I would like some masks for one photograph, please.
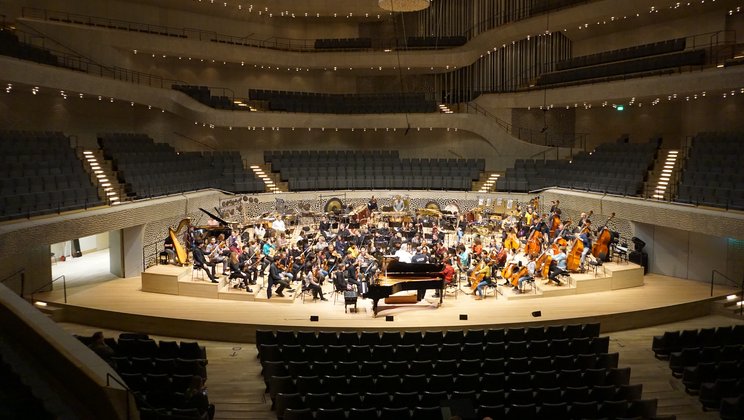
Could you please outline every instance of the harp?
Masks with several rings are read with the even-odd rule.
[[[182,230],[184,226],[188,226],[191,222],[190,218],[186,218],[181,220],[175,230],[169,226],[169,235],[174,245],[177,260],[179,264],[184,265],[188,265],[188,254],[178,239],[177,234]]]

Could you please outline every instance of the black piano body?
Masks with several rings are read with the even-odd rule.
[[[444,282],[443,278],[440,274],[444,267],[440,264],[412,263],[402,263],[394,260],[383,264],[387,268],[382,271],[374,282],[369,285],[369,289],[365,297],[373,300],[373,310],[376,315],[379,299],[386,298],[401,291],[414,290],[421,291],[431,289],[439,290],[440,305],[442,301]]]
[[[196,239],[206,240],[212,237],[218,237],[221,233],[227,239],[231,234],[232,230],[230,227],[230,222],[226,221],[220,217],[202,208],[198,208],[204,213],[214,220],[218,222],[220,226],[194,226],[198,238]]]

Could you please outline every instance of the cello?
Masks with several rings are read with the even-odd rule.
[[[528,266],[522,266],[519,270],[513,273],[509,279],[509,281],[512,285],[514,287],[518,287],[520,278],[528,275],[529,271],[527,267]]]
[[[519,238],[517,237],[517,233],[515,229],[511,229],[504,240],[504,249],[508,250],[519,251],[519,248],[523,245],[519,242]]]
[[[548,276],[550,266],[552,262],[552,257],[546,249],[536,260],[536,264],[535,275],[545,278]]]
[[[478,284],[482,281],[485,276],[486,272],[486,265],[484,261],[480,260],[478,264],[474,269],[470,277],[469,276],[469,280],[471,287],[471,291],[474,293],[477,288]]]
[[[613,235],[611,231],[607,227],[608,223],[615,217],[614,211],[599,231],[596,242],[593,244],[591,252],[594,257],[602,261],[609,261],[609,245],[612,239]]]

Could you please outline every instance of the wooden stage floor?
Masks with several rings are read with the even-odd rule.
[[[162,335],[239,342],[253,342],[256,328],[285,329],[383,330],[428,329],[462,329],[590,322],[601,322],[603,333],[655,325],[708,315],[711,309],[711,301],[735,292],[733,288],[717,285],[711,298],[709,284],[653,274],[644,276],[644,286],[611,291],[534,299],[508,299],[490,296],[478,302],[468,295],[447,296],[439,308],[419,303],[414,306],[386,308],[374,318],[371,300],[359,299],[357,312],[345,313],[341,298],[334,304],[332,294],[327,302],[297,299],[290,303],[212,299],[141,292],[141,277],[110,280],[67,289],[68,301],[64,304],[62,289],[35,295],[36,300],[47,302],[56,320],[120,330],[138,331]],[[312,315],[318,315],[318,322],[309,321]],[[386,321],[385,315],[393,315],[393,321]],[[540,317],[533,316],[534,311],[540,311]],[[429,290],[427,299],[434,302]],[[467,320],[460,320],[461,315],[467,315]]]

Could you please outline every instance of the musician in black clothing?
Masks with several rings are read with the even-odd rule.
[[[349,290],[348,273],[347,268],[343,262],[339,262],[333,271],[329,274],[332,280],[336,291],[344,291]]]
[[[370,200],[367,205],[367,207],[371,213],[378,210],[378,205],[375,196],[372,196]]]
[[[267,298],[270,299],[271,298],[272,290],[273,285],[277,284],[279,285],[276,291],[276,296],[284,297],[283,291],[287,288],[289,287],[289,282],[286,278],[286,274],[279,269],[277,265],[279,257],[275,256],[270,264],[268,281],[267,292]],[[293,292],[293,289],[287,289],[289,292]]]
[[[258,274],[258,266],[262,257],[261,253],[251,252],[249,245],[243,246],[243,252],[239,256],[239,264],[241,271],[247,275],[249,284],[255,285],[257,280]]]
[[[203,241],[199,241],[192,251],[194,262],[194,269],[202,269],[206,272],[212,283],[219,283],[216,279],[215,270],[215,264],[210,265],[207,259],[205,252],[205,246]],[[208,265],[211,266],[211,272],[206,268]]]

